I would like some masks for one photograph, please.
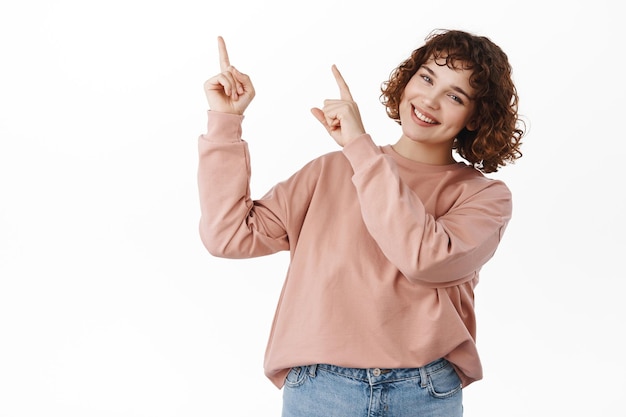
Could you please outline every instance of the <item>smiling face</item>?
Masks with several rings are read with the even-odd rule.
[[[439,165],[453,163],[452,150],[454,140],[459,132],[466,127],[471,131],[475,127],[470,124],[475,107],[473,98],[474,90],[470,85],[471,70],[465,69],[450,68],[445,63],[445,59],[440,59],[436,62],[431,58],[425,64],[421,66],[405,87],[399,106],[399,114],[402,127],[402,136],[394,148],[398,152],[405,157],[426,163]]]

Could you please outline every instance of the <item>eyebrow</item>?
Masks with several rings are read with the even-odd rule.
[[[452,84],[451,88],[465,96],[469,100],[473,100],[473,98],[466,92],[460,87]],[[424,64],[420,67],[422,68],[428,72],[432,77],[437,78],[437,77],[434,71],[430,68]]]

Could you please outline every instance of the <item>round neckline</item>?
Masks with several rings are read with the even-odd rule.
[[[440,172],[461,169],[468,166],[466,163],[459,161],[451,164],[437,165],[420,162],[410,159],[398,153],[391,144],[389,144],[382,147],[383,152],[393,157],[396,162],[401,166],[411,169],[415,169],[426,170],[432,172]]]

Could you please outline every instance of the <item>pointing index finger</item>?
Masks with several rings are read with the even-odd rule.
[[[353,101],[349,88],[343,77],[335,65],[332,66],[332,71],[334,75],[336,81],[339,87],[340,95],[340,99],[345,100]]]
[[[227,70],[230,67],[230,63],[224,39],[220,36],[218,36],[218,47],[219,51],[220,69],[222,72]]]

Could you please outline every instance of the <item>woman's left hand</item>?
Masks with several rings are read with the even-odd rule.
[[[310,109],[312,113],[326,129],[332,138],[342,147],[362,134],[366,133],[363,125],[358,107],[352,97],[349,89],[343,77],[335,65],[331,68],[339,87],[340,99],[328,99],[324,101],[323,109],[315,108]]]

